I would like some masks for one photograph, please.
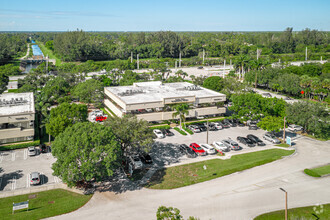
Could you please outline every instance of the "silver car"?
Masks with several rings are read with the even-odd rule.
[[[37,172],[32,172],[30,175],[30,184],[33,185],[38,185],[40,182],[40,174]]]
[[[268,132],[263,136],[264,139],[271,142],[275,144],[280,144],[280,142],[276,137],[276,136]]]
[[[28,156],[33,156],[37,155],[37,152],[35,147],[33,146],[29,147],[28,148]]]
[[[222,143],[226,146],[230,148],[232,150],[240,150],[241,148],[238,144],[238,143],[230,139],[225,139],[227,140],[222,140]]]

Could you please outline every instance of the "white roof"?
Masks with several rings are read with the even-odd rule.
[[[0,116],[13,115],[22,114],[35,113],[34,104],[34,97],[32,92],[27,92],[29,93],[9,93],[1,94],[0,97]]]
[[[126,86],[106,87],[105,89],[115,95],[127,104],[141,103],[152,102],[161,102],[165,98],[172,98],[189,97],[193,96],[197,98],[216,97],[224,97],[225,95],[202,87],[196,86],[192,84],[187,82],[167,83],[163,84],[159,81],[152,81],[150,82],[133,83],[133,86]]]

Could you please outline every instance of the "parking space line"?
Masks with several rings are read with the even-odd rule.
[[[12,180],[12,182],[11,189],[14,190],[16,189],[16,177],[14,176]]]
[[[54,181],[55,183],[59,183],[60,181],[58,177],[54,176]]]
[[[27,158],[28,150],[26,148],[24,151],[24,160],[28,159]]]
[[[0,153],[0,164],[2,162],[3,158],[3,156],[1,152]]]
[[[28,173],[27,178],[27,180],[26,185],[27,183],[26,187],[29,188],[30,186],[30,175]]]
[[[15,161],[15,159],[16,153],[14,152],[12,152],[12,159],[10,160]]]

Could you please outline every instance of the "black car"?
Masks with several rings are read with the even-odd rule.
[[[240,127],[244,127],[246,125],[243,123],[239,120],[235,119],[235,123]]]
[[[186,156],[189,158],[194,158],[198,156],[192,149],[193,148],[188,147],[186,144],[182,144],[178,146],[178,148],[182,154],[188,155]]]
[[[44,144],[40,144],[39,146],[41,153],[47,153],[47,146]]]
[[[142,162],[146,164],[152,164],[153,162],[151,156],[147,153],[143,152],[139,154],[139,156]]]
[[[229,119],[229,123],[231,127],[237,127],[237,124],[236,120],[232,119],[230,121]]]
[[[255,145],[255,143],[251,140],[245,137],[238,136],[237,139],[237,141],[246,145],[250,147],[254,147]]]
[[[246,136],[248,137],[247,138],[251,140],[251,141],[255,143],[259,146],[265,146],[265,143],[260,139],[254,135],[250,134]]]
[[[207,131],[207,127],[203,124],[196,124],[199,128],[201,131]]]
[[[223,128],[230,128],[230,127],[229,123],[228,123],[224,121],[220,122],[217,122],[221,125],[222,125]]]
[[[216,128],[214,123],[208,123],[208,127],[209,131],[214,131],[218,129]],[[204,125],[207,129],[207,123],[204,123]]]
[[[164,135],[167,136],[172,136],[175,134],[173,133],[168,129],[164,129],[162,130],[161,130]]]

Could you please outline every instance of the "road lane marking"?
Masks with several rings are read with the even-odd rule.
[[[29,188],[30,186],[30,175],[28,173],[27,178],[27,180],[26,185],[27,183],[26,187]]]
[[[12,182],[11,189],[14,190],[16,189],[16,177],[14,176],[12,180]]]
[[[28,150],[26,148],[24,151],[24,160],[26,160],[28,155]]]
[[[0,164],[2,162],[3,158],[3,156],[1,152],[0,153]]]

